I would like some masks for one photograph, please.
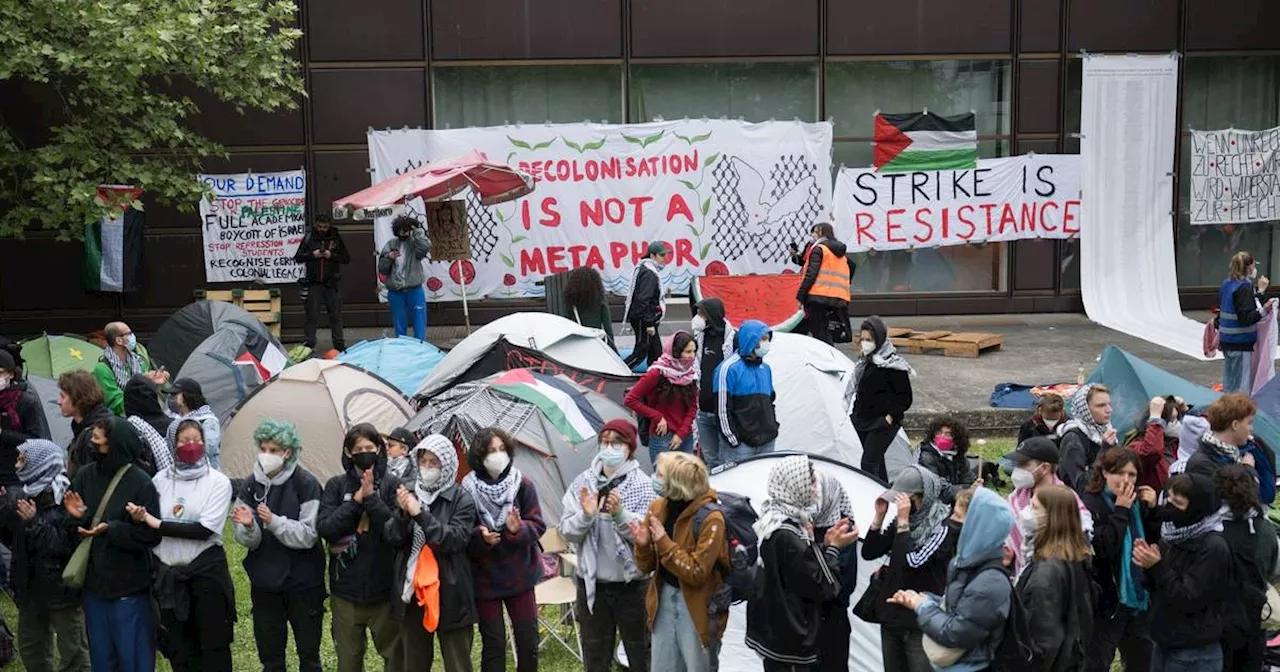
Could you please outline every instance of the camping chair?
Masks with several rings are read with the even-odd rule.
[[[540,541],[544,555],[555,557],[557,564],[557,572],[537,585],[535,589],[536,602],[539,608],[538,623],[547,631],[539,643],[539,649],[543,648],[550,639],[554,639],[582,664],[583,660],[580,631],[573,609],[576,599],[576,579],[565,575],[567,570],[576,570],[577,562],[576,556],[569,552],[569,547],[556,527],[552,527],[546,531]],[[559,618],[554,620],[544,616],[541,609],[545,606],[560,606]],[[561,629],[567,625],[572,629],[573,643],[561,634]]]

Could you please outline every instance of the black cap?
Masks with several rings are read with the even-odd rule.
[[[18,368],[14,357],[7,350],[0,349],[0,370],[6,370],[12,372],[17,372]]]
[[[417,439],[411,431],[405,428],[401,427],[391,431],[387,438],[403,444],[411,449],[418,443]]]
[[[1055,443],[1049,438],[1041,436],[1030,438],[1021,443],[1015,451],[1009,453],[1002,457],[1001,461],[1016,466],[1020,466],[1032,460],[1054,464],[1060,463],[1060,453]]]
[[[195,380],[191,378],[179,378],[171,383],[170,392],[175,393],[181,392],[185,395],[191,395],[203,397],[203,392],[199,383]]]

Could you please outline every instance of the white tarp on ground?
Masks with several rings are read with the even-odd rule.
[[[861,463],[862,446],[848,414],[852,404],[851,386],[847,385],[853,374],[854,362],[835,348],[806,335],[774,332],[772,346],[764,361],[772,368],[774,388],[776,392],[775,411],[780,423],[780,432],[776,444],[777,450],[802,452],[831,458],[856,467]]]
[[[767,497],[767,479],[770,470],[777,461],[791,453],[776,453],[752,459],[724,469],[711,476],[711,484],[716,490],[734,492],[749,497],[757,511]],[[865,535],[874,515],[874,501],[887,488],[875,479],[855,469],[820,459],[814,459],[815,468],[836,476],[847,492],[853,507],[856,521]],[[762,669],[760,658],[744,644],[746,622],[745,603],[732,608],[720,655],[720,670],[736,672],[755,672]],[[866,623],[850,614],[851,631],[849,670],[861,672],[883,672],[879,626]],[[884,563],[868,562],[860,559],[858,565],[858,583],[849,605],[856,603],[868,585],[870,575]],[[896,515],[891,504],[889,516]]]
[[[1172,221],[1174,153],[1176,138],[1177,82],[1178,56],[1168,55],[1087,55],[1083,65],[1081,152],[1082,219],[1080,236],[1082,298],[1088,317],[1098,324],[1203,360],[1202,324],[1183,316],[1178,296]]]

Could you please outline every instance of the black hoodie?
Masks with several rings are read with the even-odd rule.
[[[1223,636],[1223,612],[1228,603],[1237,597],[1232,592],[1232,554],[1221,531],[1209,531],[1176,544],[1164,539],[1160,541],[1161,560],[1145,572],[1151,597],[1150,608],[1151,635],[1156,644],[1167,649],[1195,648],[1218,643]],[[1193,486],[1182,527],[1191,526],[1214,514],[1220,508],[1212,480],[1203,476],[1192,474]]]
[[[308,284],[324,284],[341,279],[341,266],[350,262],[350,255],[336,227],[331,224],[328,231],[321,233],[312,228],[307,232],[294,256],[295,261],[305,265],[305,278]],[[317,258],[312,253],[318,250],[332,252],[329,259]]]
[[[392,588],[402,585],[394,571],[395,549],[384,539],[384,530],[393,513],[379,493],[386,478],[386,458],[384,447],[374,468],[374,492],[356,503],[353,495],[361,488],[361,481],[349,456],[344,451],[341,460],[345,472],[329,479],[321,496],[316,523],[316,533],[329,544],[331,560],[328,564],[331,593],[335,596],[359,604],[368,604],[386,601],[392,594]],[[361,521],[367,516],[367,526],[363,532],[359,531]]]
[[[123,392],[124,398],[124,413],[126,417],[137,416],[153,427],[163,437],[167,435],[168,428],[173,419],[164,413],[160,399],[160,395],[156,384],[145,376],[140,374],[132,377],[126,385]]]
[[[823,251],[821,246],[825,246],[838,258],[845,258],[847,247],[843,242],[830,238],[824,238],[811,245],[807,250],[808,263],[804,268],[804,273],[796,299],[802,304],[806,303],[828,307],[847,306],[847,302],[830,297],[820,296],[810,296],[809,292],[816,280],[823,261]],[[856,264],[851,259],[847,259],[851,281],[856,269]]]
[[[887,415],[892,416],[895,425],[901,425],[904,414],[913,404],[913,396],[909,373],[901,370],[881,368],[868,358],[862,375],[856,384],[856,397],[852,416],[855,427],[873,427]],[[888,328],[880,318],[872,316],[862,322],[860,329],[872,332],[878,352],[888,338]]]
[[[701,412],[718,413],[718,399],[712,384],[716,368],[725,359],[726,337],[728,327],[725,317],[725,307],[719,298],[708,298],[695,305],[706,315],[706,328],[698,338],[701,370],[698,398],[698,407]]]
[[[127,470],[104,509],[101,519],[109,529],[93,538],[84,592],[104,600],[110,600],[150,593],[153,555],[150,550],[161,541],[161,533],[143,524],[133,522],[124,508],[128,502],[143,506],[150,514],[161,517],[158,494],[149,476],[135,464],[145,448],[132,425],[124,418],[112,417],[108,453],[78,469],[71,488],[83,498],[87,510],[79,522],[80,527],[89,528],[109,485],[118,469],[126,466]],[[69,531],[69,543],[77,544],[81,538],[73,526]]]

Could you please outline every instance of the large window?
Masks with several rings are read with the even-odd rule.
[[[866,61],[829,63],[827,67],[826,114],[834,118],[836,142],[833,153],[833,168],[842,165],[853,168],[870,166],[873,159],[874,114],[877,110],[896,113],[923,110],[945,115],[975,111],[981,158],[1007,156],[1010,148],[1009,65],[1007,61],[944,61]],[[853,255],[858,267],[853,283],[855,290],[866,293],[1003,291],[1007,275],[1007,246],[1002,243],[942,247],[911,251],[860,253]]]
[[[437,66],[433,70],[434,127],[439,129],[524,123],[600,121],[619,123],[623,122],[622,69],[621,65],[566,65],[562,66],[509,66],[457,67]]]
[[[815,121],[817,117],[818,70],[815,63],[774,63],[652,64],[631,64],[630,123],[648,122],[660,117],[664,119],[699,118],[742,118],[747,121],[790,120]]]
[[[1240,224],[1192,226],[1189,220],[1191,157],[1189,128],[1200,130],[1219,130],[1232,127],[1239,129],[1262,130],[1280,125],[1280,56],[1233,56],[1193,57],[1185,60],[1182,103],[1184,124],[1181,134],[1180,196],[1177,229],[1177,265],[1179,286],[1217,286],[1226,274],[1230,258],[1238,251],[1247,250],[1257,257],[1266,275],[1280,276],[1280,230],[1275,221]]]

